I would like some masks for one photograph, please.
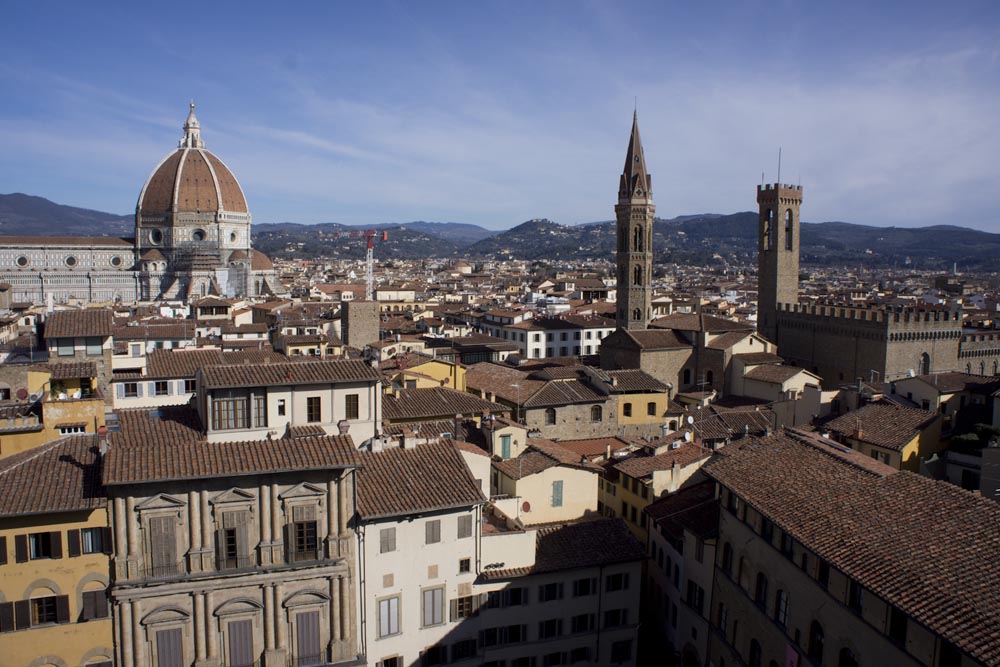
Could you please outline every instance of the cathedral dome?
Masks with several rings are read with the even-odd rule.
[[[137,213],[139,217],[159,219],[179,213],[211,213],[248,214],[248,208],[244,194],[237,180],[227,166],[216,156],[205,148],[200,135],[200,125],[194,113],[193,102],[184,129],[185,133],[177,150],[166,156],[155,169],[141,190],[137,205]]]

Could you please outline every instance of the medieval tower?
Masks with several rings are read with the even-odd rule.
[[[651,177],[647,172],[637,121],[635,113],[623,174],[620,179],[618,203],[615,207],[617,222],[617,325],[618,329],[637,330],[646,329],[651,318],[652,234],[655,207],[651,195]]]
[[[759,333],[772,342],[778,342],[777,323],[778,304],[798,304],[798,292],[800,233],[800,208],[802,201],[802,186],[776,184],[758,185],[757,198],[759,209],[758,242],[758,295],[757,328]]]

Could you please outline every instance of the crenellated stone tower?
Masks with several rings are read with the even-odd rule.
[[[757,197],[759,208],[758,243],[758,299],[757,328],[759,333],[772,342],[778,343],[777,312],[780,304],[798,304],[798,292],[800,235],[800,208],[802,201],[802,185],[784,185],[776,183],[758,186]]]
[[[633,114],[633,124],[623,173],[620,179],[618,203],[615,207],[617,222],[617,325],[618,329],[637,330],[646,329],[651,318],[652,234],[655,207],[651,195],[651,177],[647,171],[637,121],[637,114]]]

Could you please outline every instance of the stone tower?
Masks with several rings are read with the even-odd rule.
[[[796,304],[798,299],[799,254],[800,244],[800,208],[802,201],[802,187],[778,183],[758,186],[757,197],[759,208],[758,243],[758,303],[757,324],[758,332],[770,341],[777,343],[777,312],[780,304]]]
[[[615,207],[617,222],[617,328],[635,330],[646,329],[651,318],[652,232],[655,208],[651,194],[651,177],[647,172],[637,121],[635,113],[623,174],[620,179],[618,203]]]

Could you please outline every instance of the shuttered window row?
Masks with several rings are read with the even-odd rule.
[[[69,598],[65,595],[60,596],[51,596],[11,602],[0,603],[0,632],[7,632],[51,624],[62,624],[70,622],[69,605]]]

